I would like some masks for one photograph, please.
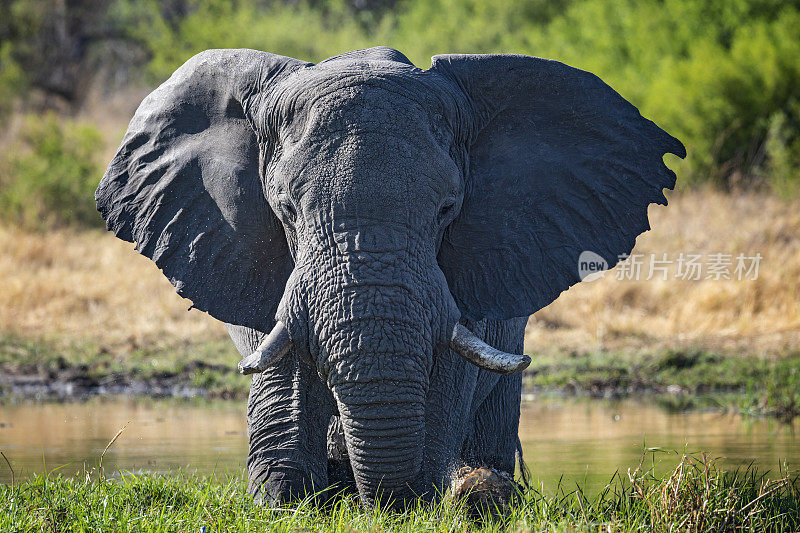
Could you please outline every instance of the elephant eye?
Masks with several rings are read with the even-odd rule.
[[[287,195],[283,194],[279,196],[279,208],[284,219],[284,221],[292,225],[294,225],[296,219],[297,213],[293,203]]]
[[[448,198],[443,204],[440,208],[439,213],[436,221],[440,224],[447,222],[449,222],[452,215],[453,210],[456,204],[455,198]]]

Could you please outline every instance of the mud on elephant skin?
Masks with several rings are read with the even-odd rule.
[[[521,354],[525,319],[579,280],[578,256],[589,249],[613,265],[632,249],[637,235],[648,229],[647,208],[651,202],[666,204],[662,189],[674,187],[675,175],[662,163],[665,152],[685,156],[683,147],[595,76],[554,61],[519,55],[438,55],[426,71],[416,67],[397,51],[380,47],[343,54],[315,64],[254,50],[210,50],[193,57],[142,102],[95,195],[107,227],[157,264],[183,297],[226,324],[242,356],[241,371],[254,374],[248,406],[250,490],[258,497],[281,501],[333,485],[355,489],[367,506],[380,497],[399,503],[420,495],[431,498],[464,463],[513,474],[520,404],[520,371],[530,360]]]

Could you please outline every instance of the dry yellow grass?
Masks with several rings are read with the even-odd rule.
[[[617,267],[600,280],[575,286],[530,320],[525,343],[529,350],[565,349],[570,350],[700,346],[715,350],[745,352],[756,355],[772,355],[800,349],[800,201],[782,201],[772,196],[749,193],[728,194],[705,190],[672,195],[669,207],[651,206],[650,215],[652,230],[639,237],[634,253],[643,254],[642,278],[647,277],[651,253],[660,259],[665,252],[669,261],[668,279],[635,280],[617,279]],[[679,253],[703,254],[702,265],[706,267],[710,264],[709,254],[729,254],[733,256],[732,275],[738,254],[762,255],[757,280],[708,280],[690,281],[675,278]]]
[[[164,340],[201,341],[226,335],[224,326],[209,316],[196,310],[187,311],[190,302],[179,297],[169,282],[151,261],[135,252],[132,245],[116,239],[111,233],[99,231],[72,232],[62,230],[39,234],[8,227],[0,227],[0,278],[2,285],[0,292],[0,332],[29,337],[84,339],[116,346],[127,344],[135,346]]]
[[[639,238],[635,253],[662,255],[673,261],[682,253],[763,255],[757,281],[686,281],[674,278],[676,264],[670,265],[669,280],[631,281],[617,279],[613,270],[601,280],[577,285],[531,319],[526,340],[528,350],[638,349],[665,346],[704,346],[711,349],[769,355],[800,349],[800,201],[785,202],[773,197],[751,193],[726,194],[707,190],[673,195],[669,208],[651,207],[652,230]],[[198,342],[226,336],[223,325],[197,310],[187,312],[190,302],[179,298],[155,265],[109,233],[60,231],[38,234],[0,226],[0,333],[81,341],[86,340],[119,347],[167,341]],[[650,257],[645,258],[642,274],[646,277]]]

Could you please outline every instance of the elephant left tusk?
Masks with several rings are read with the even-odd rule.
[[[475,365],[486,370],[502,374],[512,374],[523,370],[531,363],[530,356],[513,354],[498,350],[487,344],[466,327],[456,322],[450,344],[451,349]]]
[[[238,369],[240,373],[245,375],[262,372],[279,361],[288,353],[292,346],[291,340],[286,327],[281,321],[277,321],[275,326],[253,353],[242,360],[238,365]]]

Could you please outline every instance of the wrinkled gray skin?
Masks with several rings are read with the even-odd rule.
[[[647,205],[666,202],[661,189],[673,187],[675,177],[661,161],[667,151],[683,156],[684,148],[593,75],[552,61],[514,55],[436,56],[429,70],[418,69],[395,49],[375,48],[334,57],[316,65],[253,50],[211,50],[195,56],[142,103],[95,196],[109,228],[157,263],[183,296],[225,323],[242,356],[250,354],[278,319],[287,325],[293,348],[285,358],[253,379],[248,407],[250,491],[262,499],[281,501],[335,484],[353,487],[367,506],[380,497],[399,504],[417,494],[429,497],[447,484],[456,467],[486,465],[513,474],[520,404],[520,375],[503,376],[475,367],[447,347],[458,320],[495,348],[521,354],[525,319],[578,280],[578,257],[584,249],[600,254],[612,265],[632,249],[636,236],[648,228]]]

